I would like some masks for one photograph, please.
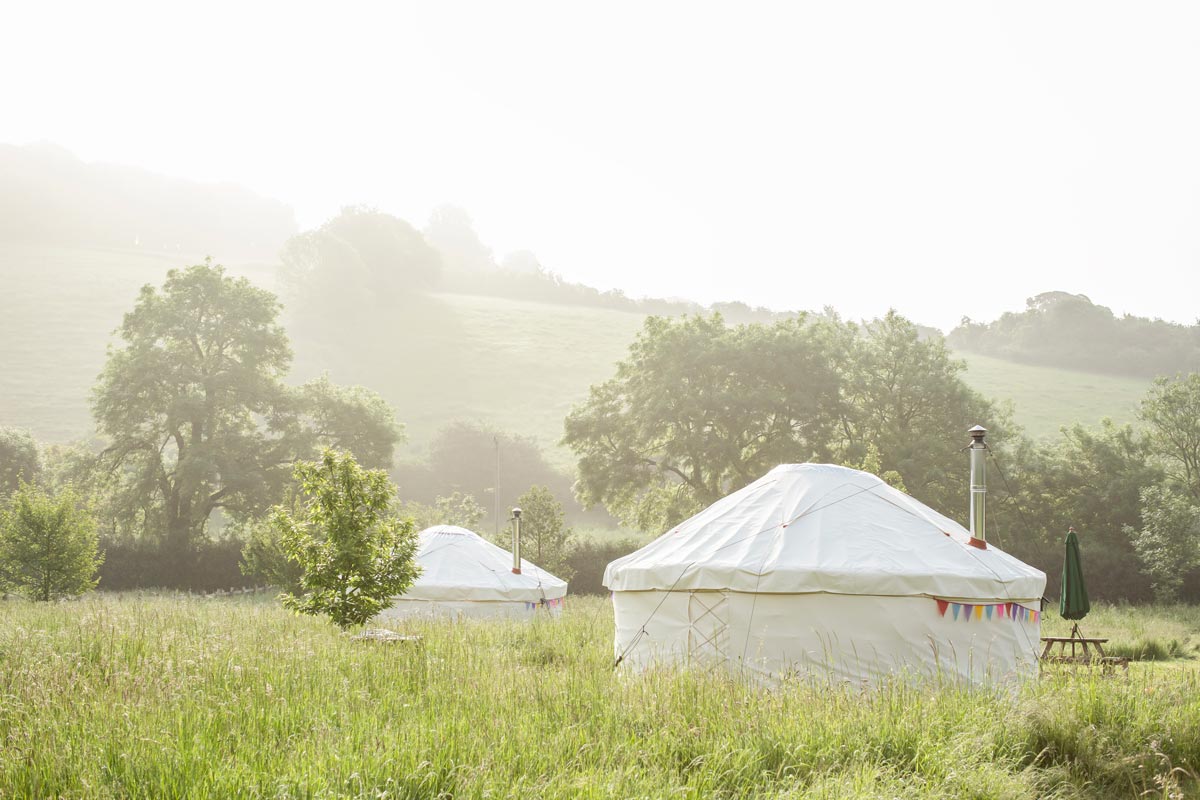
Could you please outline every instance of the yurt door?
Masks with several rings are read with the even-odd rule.
[[[715,591],[690,592],[688,609],[690,625],[688,647],[691,661],[703,665],[716,666],[727,661],[729,630],[729,603],[726,593]]]

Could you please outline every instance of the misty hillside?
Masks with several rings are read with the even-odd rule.
[[[329,336],[285,317],[296,354],[293,378],[297,381],[326,372],[338,383],[362,383],[384,394],[407,427],[410,442],[400,456],[417,457],[438,429],[457,418],[488,422],[512,433],[534,437],[560,465],[569,463],[569,455],[556,446],[567,409],[584,398],[590,385],[611,376],[614,362],[623,356],[646,314],[632,311],[443,292],[395,308],[393,313],[373,321],[372,335],[363,339],[352,358]],[[39,439],[61,442],[88,436],[92,429],[88,403],[90,389],[103,364],[110,337],[144,283],[161,284],[167,270],[197,260],[128,251],[0,244],[0,280],[7,289],[0,305],[0,424],[30,428]],[[1106,415],[1126,422],[1149,382],[1040,367],[969,355],[969,383],[988,396],[1014,399],[1018,419],[1036,436],[1054,435],[1060,425],[1081,421],[1091,423]],[[225,266],[267,288],[279,290],[275,267],[232,263]]]
[[[495,260],[462,210],[439,208],[425,231],[373,209],[348,209],[319,228],[296,236],[289,209],[233,186],[215,186],[175,180],[128,168],[85,164],[57,147],[40,146],[0,148],[0,318],[0,425],[27,427],[41,440],[63,442],[91,435],[89,396],[115,329],[145,283],[160,285],[169,269],[199,262],[206,254],[285,300],[283,319],[296,352],[292,380],[298,382],[326,373],[339,384],[362,384],[383,394],[407,427],[409,442],[399,457],[418,458],[438,430],[457,420],[485,423],[516,435],[533,437],[559,465],[569,465],[570,455],[558,446],[564,417],[592,385],[610,377],[648,314],[675,316],[707,310],[683,300],[638,299],[565,281],[524,251]],[[1128,378],[991,357],[960,328],[950,342],[969,354],[968,382],[987,397],[1015,402],[1016,418],[1035,436],[1050,436],[1072,422],[1094,423],[1106,415],[1127,422],[1149,383],[1144,377]],[[729,301],[712,305],[731,323],[766,322],[793,315]],[[983,333],[1011,326],[1007,317]]]
[[[1095,304],[1086,295],[1052,291],[1028,299],[1023,312],[1006,312],[990,324],[966,319],[947,336],[948,343],[957,349],[1017,362],[1143,378],[1200,370],[1200,324],[1190,326],[1126,314],[1119,317],[1107,307]]]
[[[132,167],[84,162],[63,148],[48,144],[17,146],[0,144],[0,242],[128,249],[136,252],[209,253],[240,259],[274,259],[284,241],[296,231],[292,209],[278,201],[262,197],[234,184],[209,184],[167,177]]]

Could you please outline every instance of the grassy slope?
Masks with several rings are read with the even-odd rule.
[[[1108,677],[1086,669],[1050,670],[1012,694],[941,686],[863,689],[794,683],[768,693],[715,676],[661,672],[640,679],[611,669],[612,614],[606,599],[569,600],[561,621],[463,623],[412,621],[404,630],[424,636],[420,645],[355,644],[320,620],[289,615],[270,600],[220,600],[103,595],[68,604],[0,603],[0,797],[213,797],[766,798],[1084,798],[1193,796],[1200,759],[1200,671],[1185,661],[1170,669],[1139,663]],[[1125,613],[1154,616],[1155,609],[1130,609]],[[1189,630],[1200,630],[1193,610]]]
[[[339,357],[336,348],[296,327],[297,377],[308,378],[326,370],[335,382],[360,383],[382,393],[397,409],[399,418],[406,423],[409,438],[408,455],[419,455],[439,428],[456,419],[479,421],[538,440],[554,461],[566,467],[569,455],[556,446],[562,435],[562,422],[572,405],[585,398],[589,386],[610,376],[642,322],[643,316],[620,311],[560,306],[488,297],[441,294],[416,307],[401,310],[370,336],[374,350],[362,353],[356,363]]]
[[[89,408],[90,389],[103,366],[110,335],[121,323],[124,312],[131,309],[142,284],[162,284],[168,269],[198,262],[201,258],[138,252],[0,244],[0,425],[29,428],[40,439],[57,443],[87,437],[93,429]],[[231,267],[231,271],[259,280],[272,274],[267,268]]]
[[[614,362],[623,356],[642,319],[638,313],[448,294],[391,314],[354,360],[322,338],[292,327],[297,353],[295,378],[304,379],[326,371],[338,382],[361,383],[381,392],[397,409],[411,436],[407,455],[418,457],[438,428],[454,419],[475,419],[539,440],[559,465],[570,464],[569,454],[553,447],[561,436],[563,418],[572,405],[584,399],[590,385],[611,375]],[[139,253],[0,245],[0,424],[27,427],[44,440],[63,441],[87,436],[91,430],[87,395],[103,363],[109,337],[145,282],[160,284],[169,268],[194,262],[196,258]],[[1053,435],[1060,425],[1081,421],[1091,424],[1106,414],[1125,421],[1148,382],[1019,365],[971,355],[969,379],[982,393],[1015,400],[1018,419],[1035,435]],[[230,265],[231,271],[274,289],[273,271],[267,267]]]
[[[972,386],[984,395],[999,399],[1010,399],[1015,403],[1016,417],[1030,435],[1037,437],[1054,437],[1061,427],[1078,422],[1093,426],[1107,415],[1120,423],[1133,422],[1135,407],[1149,389],[1151,380],[1108,376],[1048,367],[1019,364],[976,354],[958,353],[968,362],[967,379]]]

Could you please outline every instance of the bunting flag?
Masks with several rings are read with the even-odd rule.
[[[1040,610],[1028,608],[1018,603],[1010,602],[991,604],[958,603],[942,599],[934,598],[937,605],[938,615],[944,618],[948,609],[951,613],[952,619],[957,621],[961,617],[964,621],[979,620],[1007,619],[1011,621],[1028,622],[1036,624],[1040,622]]]
[[[565,603],[565,597],[560,598],[542,599],[539,601],[525,602],[526,609],[537,609],[538,607],[559,608],[563,607]]]

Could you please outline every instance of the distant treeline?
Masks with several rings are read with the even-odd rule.
[[[1126,315],[1118,317],[1107,307],[1096,305],[1087,296],[1062,292],[1047,292],[1028,299],[1026,311],[1006,313],[992,323],[975,322],[967,319],[946,338],[952,348],[1018,362],[1109,374],[1144,377],[1200,371],[1200,325],[1187,326],[1156,319]]]
[[[589,307],[671,317],[704,312],[717,312],[730,324],[770,323],[799,318],[801,310],[779,311],[738,301],[717,302],[707,306],[681,299],[631,297],[619,289],[604,291],[568,280],[543,265],[530,251],[517,251],[497,260],[478,236],[467,213],[455,207],[439,208],[422,231],[406,221],[371,208],[347,207],[320,227],[291,237],[281,251],[281,283],[290,305],[301,319],[318,320],[341,319],[331,308],[358,316],[363,309],[378,305],[394,308],[396,303],[428,291],[495,297],[559,305]],[[923,338],[942,335],[936,328],[917,326]],[[836,317],[836,312],[827,308],[817,316]]]
[[[207,184],[162,176],[131,167],[83,162],[65,150],[50,144],[23,146],[0,145],[0,242],[30,243],[63,246],[139,249],[195,255],[220,254],[225,258],[274,260],[282,243],[296,232],[293,210],[281,202],[262,197],[233,184]]]

